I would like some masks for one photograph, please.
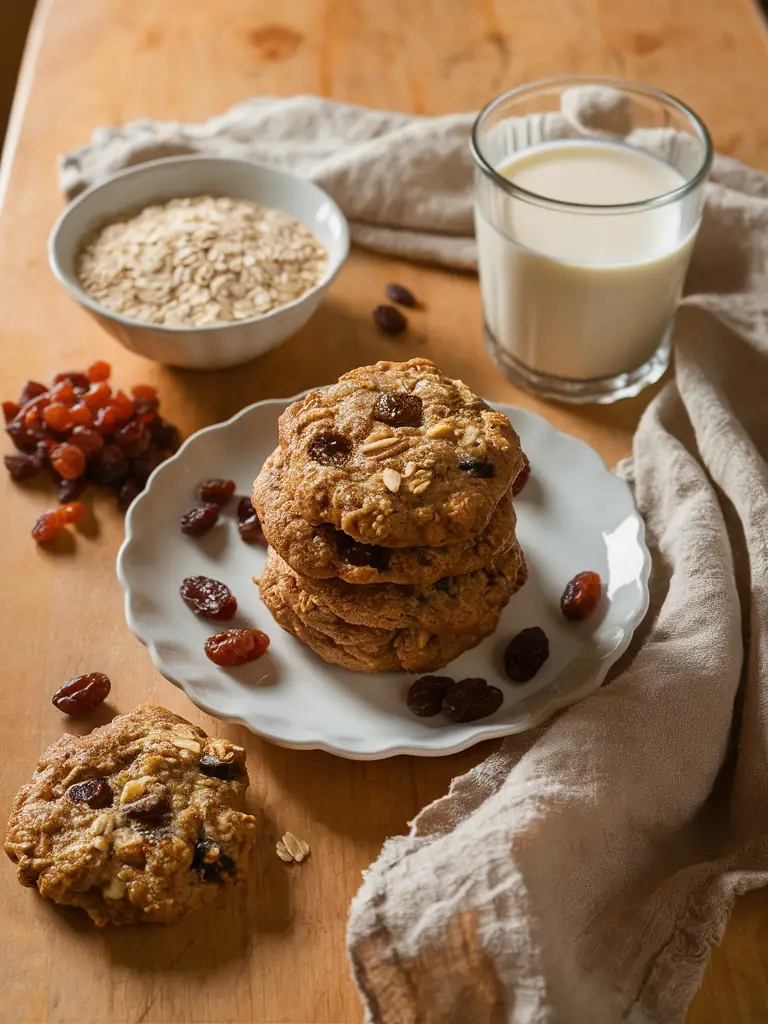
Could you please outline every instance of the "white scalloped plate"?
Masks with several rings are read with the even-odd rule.
[[[438,756],[462,750],[480,741],[526,730],[594,691],[623,652],[647,610],[650,557],[644,541],[644,526],[627,485],[608,470],[597,454],[583,442],[562,433],[536,414],[505,406],[497,406],[511,417],[534,469],[517,502],[519,539],[526,553],[531,578],[504,610],[497,632],[443,670],[454,678],[482,677],[503,689],[505,702],[493,716],[475,723],[455,724],[436,718],[416,718],[403,702],[411,676],[393,673],[368,676],[329,665],[275,624],[251,578],[262,570],[266,550],[240,541],[235,522],[236,501],[232,501],[211,533],[198,540],[181,535],[178,518],[195,504],[195,485],[209,476],[235,479],[239,494],[249,494],[254,476],[277,442],[277,417],[293,399],[264,401],[248,407],[228,421],[199,431],[153,473],[143,494],[130,509],[117,566],[129,628],[147,646],[157,669],[209,714],[238,723],[279,744],[294,748],[318,748],[352,759],[375,759],[401,754]],[[178,596],[183,577],[200,573],[226,582],[239,601],[239,613],[230,626],[254,625],[268,633],[272,642],[266,656],[241,668],[226,671],[210,663],[202,646],[218,625],[195,617]],[[506,642],[522,628],[539,624],[549,636],[551,656],[533,681],[518,686],[505,680],[502,658]],[[602,607],[590,618],[579,624],[567,622],[559,611],[559,599],[567,580],[586,568],[599,572],[606,586]]]

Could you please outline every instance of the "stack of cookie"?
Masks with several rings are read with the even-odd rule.
[[[382,362],[346,373],[337,384],[313,391],[289,407],[279,419],[279,446],[266,462],[254,484],[253,501],[271,549],[260,583],[261,596],[280,625],[329,661],[366,673],[396,670],[432,672],[475,645],[495,629],[503,606],[527,578],[524,558],[516,538],[512,486],[526,465],[518,437],[506,416],[490,408],[461,382],[448,378],[429,360],[413,359],[404,363]]]

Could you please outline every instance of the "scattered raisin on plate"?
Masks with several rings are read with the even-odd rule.
[[[198,486],[198,495],[203,503],[213,503],[221,506],[228,502],[234,493],[236,488],[236,483],[232,480],[215,478],[202,481]]]
[[[501,690],[487,683],[486,679],[470,678],[455,683],[449,688],[443,700],[442,711],[453,722],[472,722],[489,716],[499,709],[503,701],[503,695]]]
[[[206,640],[204,647],[207,657],[216,664],[223,667],[235,667],[257,659],[267,650],[270,642],[267,635],[256,629],[233,629],[213,635]]]
[[[586,571],[576,575],[567,584],[562,595],[560,604],[563,615],[570,620],[580,620],[591,614],[595,609],[600,601],[602,594],[602,582],[600,577],[596,572]]]
[[[189,536],[197,537],[206,534],[211,530],[218,520],[220,512],[220,506],[216,504],[206,504],[201,506],[194,508],[181,517],[180,524],[181,532]]]
[[[266,543],[260,521],[249,497],[244,496],[239,500],[237,514],[239,535],[245,543]]]
[[[505,670],[511,680],[517,682],[527,682],[535,676],[549,656],[549,644],[547,636],[541,628],[537,626],[524,629],[510,640],[505,650],[504,657]]]
[[[418,679],[409,687],[406,699],[406,705],[412,713],[420,717],[430,717],[439,713],[443,706],[444,699],[450,688],[455,684],[453,678],[428,675]]]
[[[57,689],[52,699],[54,706],[63,713],[75,716],[82,713],[89,711],[103,703],[111,689],[111,682],[105,674],[98,672],[94,672],[74,677]]]
[[[203,575],[196,575],[184,579],[180,587],[180,593],[182,598],[195,614],[205,618],[222,621],[227,621],[233,618],[237,611],[237,601],[231,591],[224,583]]]

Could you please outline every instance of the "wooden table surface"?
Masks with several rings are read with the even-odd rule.
[[[87,140],[93,128],[142,116],[198,122],[253,94],[315,93],[358,103],[430,114],[476,108],[494,94],[527,80],[568,71],[622,75],[667,89],[691,104],[708,122],[718,149],[768,169],[768,46],[764,23],[750,0],[281,0],[43,0],[33,24],[3,162],[0,231],[0,397],[15,397],[22,382],[107,357],[120,381],[157,383],[167,415],[187,433],[229,416],[245,404],[323,383],[356,365],[379,359],[428,355],[481,393],[541,412],[561,428],[585,438],[611,463],[629,452],[632,432],[649,395],[608,408],[568,409],[530,399],[501,378],[482,348],[478,286],[474,278],[407,266],[356,251],[312,323],[282,348],[243,369],[204,375],[161,368],[123,351],[78,309],[51,277],[46,264],[46,235],[61,206],[54,175],[56,155]],[[316,752],[289,752],[208,719],[154,670],[147,652],[126,628],[114,566],[124,524],[109,501],[94,500],[95,522],[72,545],[53,552],[36,548],[28,533],[35,515],[52,502],[42,487],[16,487],[2,475],[2,646],[6,680],[1,715],[0,805],[3,815],[44,749],[67,725],[49,701],[54,687],[78,672],[99,669],[113,677],[114,708],[123,712],[141,701],[155,701],[246,745],[253,783],[249,803],[263,815],[263,833],[249,887],[213,910],[172,929],[95,929],[76,911],[59,910],[17,885],[10,862],[0,869],[4,920],[0,935],[0,1020],[23,1022],[358,1022],[362,1016],[347,966],[344,937],[348,903],[385,837],[403,831],[418,809],[489,752],[489,745],[448,758],[354,763]],[[690,1024],[765,1021],[768,1013],[767,899],[756,893],[740,902],[689,1015]],[[369,314],[391,278],[407,282],[426,303],[404,341],[377,337]],[[289,870],[274,856],[274,839],[287,828],[311,842],[313,857],[301,870]]]

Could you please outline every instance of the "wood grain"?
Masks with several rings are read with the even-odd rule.
[[[95,127],[141,116],[197,121],[253,94],[310,92],[359,103],[430,113],[477,107],[495,93],[531,78],[570,71],[621,74],[669,89],[691,104],[709,123],[718,149],[768,168],[768,46],[761,18],[748,0],[611,0],[282,0],[79,0],[75,3],[41,0],[32,29],[0,181],[5,195],[0,222],[0,392],[12,398],[23,380],[86,364],[98,355],[112,359],[119,382],[156,382],[169,417],[188,432],[230,415],[249,401],[296,392],[375,358],[427,355],[489,397],[532,408],[596,446],[610,464],[628,453],[635,425],[651,394],[607,409],[575,410],[535,401],[501,378],[481,347],[478,284],[471,277],[409,267],[356,251],[314,321],[284,347],[244,369],[205,375],[164,369],[121,350],[73,305],[47,272],[45,238],[61,206],[54,175],[56,154],[84,142]],[[174,930],[94,930],[78,913],[58,910],[17,886],[9,864],[0,871],[5,917],[0,943],[4,1019],[20,1022],[357,1022],[362,1017],[346,964],[344,933],[348,903],[386,835],[401,832],[422,804],[445,792],[450,780],[489,753],[486,746],[449,758],[352,764],[321,753],[288,752],[206,718],[154,671],[147,653],[126,629],[113,565],[123,531],[121,518],[108,501],[96,500],[88,527],[54,553],[37,549],[28,535],[32,519],[51,499],[40,487],[18,488],[2,478],[2,643],[6,680],[0,712],[4,740],[0,771],[0,805],[3,809],[65,723],[49,703],[54,686],[79,671],[98,669],[111,674],[117,711],[151,699],[247,745],[253,783],[250,802],[262,815],[264,833],[250,887],[221,906]],[[768,996],[765,894],[741,901],[690,1014],[689,1024],[726,1024],[766,1019]],[[406,341],[382,339],[372,330],[370,311],[390,278],[404,280],[425,302]],[[313,857],[301,870],[288,870],[272,853],[275,838],[287,828],[311,842]]]

